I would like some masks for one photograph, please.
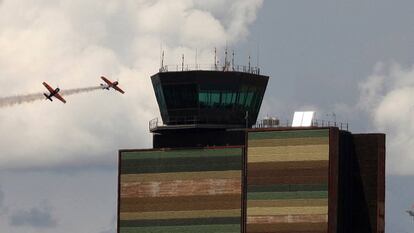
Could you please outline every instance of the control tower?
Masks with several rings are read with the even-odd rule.
[[[151,77],[152,82],[161,115],[162,122],[158,119],[150,120],[149,127],[154,136],[153,144],[154,148],[170,147],[209,146],[243,145],[244,135],[240,129],[250,128],[256,122],[269,77],[261,75],[259,68],[243,67],[235,67],[230,70],[219,70],[214,68],[210,70],[197,70],[169,71],[160,68],[160,72]]]
[[[269,78],[260,74],[260,69],[247,66],[219,67],[215,65],[203,69],[197,66],[191,67],[162,67],[151,79],[162,118],[149,121],[149,129],[153,136],[153,148],[144,148],[119,150],[118,171],[118,189],[117,232],[122,233],[184,233],[212,232],[217,233],[351,233],[384,233],[385,215],[385,134],[377,133],[353,134],[339,124],[306,124],[281,126],[268,121],[255,125]]]

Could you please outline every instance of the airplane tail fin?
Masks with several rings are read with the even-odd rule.
[[[51,101],[54,101],[45,93],[43,93],[46,98],[47,99]]]
[[[101,83],[100,85],[102,89],[104,89],[109,90],[109,86]]]

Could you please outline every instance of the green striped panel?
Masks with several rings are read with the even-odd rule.
[[[234,217],[240,217],[241,210],[240,207],[236,209],[208,210],[200,210],[178,211],[164,211],[146,212],[148,211],[140,212],[120,212],[120,220],[144,220],[167,219],[182,219],[205,218],[211,218]]]
[[[200,149],[178,150],[168,150],[162,151],[164,150],[142,151],[127,151],[121,152],[121,160],[138,159],[155,159],[178,158],[189,158],[212,157],[230,157],[232,156],[239,157],[242,152],[242,148],[222,148],[218,149]]]
[[[121,166],[120,170],[121,174],[158,173],[179,172],[188,172],[211,171],[219,171],[236,170],[242,168],[242,164],[240,158],[239,161],[235,161],[230,163],[226,163],[226,160],[217,160],[213,162],[210,159],[210,162],[203,162],[203,160],[199,160],[198,162],[194,163],[177,164],[171,163],[166,163],[163,161],[159,164],[155,164],[152,166],[148,166],[136,164],[135,166]]]
[[[250,200],[267,200],[286,199],[308,199],[327,198],[328,196],[328,191],[300,191],[298,192],[249,192],[247,195],[247,199]]]
[[[327,191],[328,189],[328,185],[326,184],[279,184],[275,185],[249,185],[248,188],[248,192],[288,192],[307,191]]]
[[[120,233],[239,233],[241,229],[239,224],[225,224],[221,225],[216,224],[212,225],[204,225],[182,226],[170,226],[148,227],[120,227]]]
[[[141,159],[128,160],[123,163],[123,167],[146,167],[167,166],[173,164],[179,164],[177,165],[186,164],[194,164],[201,163],[205,164],[206,163],[210,164],[223,163],[229,164],[236,163],[241,163],[240,156],[238,157],[212,157],[190,158],[177,158],[169,159],[171,158],[165,159],[153,159],[139,160]]]
[[[327,203],[328,199],[327,198],[323,198],[321,199],[288,199],[268,200],[249,200],[248,205],[248,207],[294,207],[313,206],[327,206],[328,202]]]
[[[253,132],[249,132],[248,136],[248,140],[272,139],[276,139],[281,138],[279,139],[292,138],[296,138],[317,137],[328,137],[329,135],[329,130],[327,129],[322,129],[320,130],[297,130],[279,131],[275,131]]]

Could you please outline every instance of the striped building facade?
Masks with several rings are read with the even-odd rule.
[[[246,131],[244,143],[232,146],[176,149],[120,150],[119,155],[118,217],[118,233],[214,233],[349,233],[384,233],[385,171],[385,134],[352,134],[334,127],[321,128],[311,127],[308,128],[287,128],[253,129]]]
[[[329,129],[320,129],[318,130],[304,130],[272,131],[252,132],[248,134],[247,173],[247,232],[263,233],[278,232],[311,232],[326,233],[328,229],[328,197],[329,175]]]
[[[241,233],[242,219],[242,180],[243,150],[240,146],[235,148],[195,149],[177,150],[142,150],[120,151],[119,164],[119,184],[118,233],[180,233],[195,232],[218,233]]]

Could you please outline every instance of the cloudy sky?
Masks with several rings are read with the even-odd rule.
[[[331,119],[334,112],[338,121],[349,122],[352,132],[385,132],[387,136],[387,181],[386,226],[387,232],[403,233],[412,232],[413,222],[404,212],[414,203],[414,121],[413,115],[414,81],[414,1],[347,1],[343,3],[328,1],[254,1],[250,0],[230,1],[217,0],[211,1],[196,0],[176,1],[60,0],[18,1],[0,0],[0,97],[41,92],[43,80],[63,89],[93,86],[99,84],[99,76],[103,75],[119,80],[126,95],[101,90],[67,97],[68,104],[42,101],[0,108],[0,229],[5,232],[55,232],[114,233],[115,229],[116,208],[117,152],[120,148],[151,148],[151,136],[148,132],[148,121],[159,115],[149,76],[157,72],[160,64],[160,46],[165,50],[165,64],[180,64],[181,54],[185,54],[186,63],[194,64],[196,49],[199,64],[212,64],[214,47],[218,49],[222,59],[225,45],[236,51],[236,63],[244,65],[250,53],[253,65],[259,63],[263,73],[271,77],[260,115],[272,115],[288,121],[295,110],[316,110],[318,118]]]

